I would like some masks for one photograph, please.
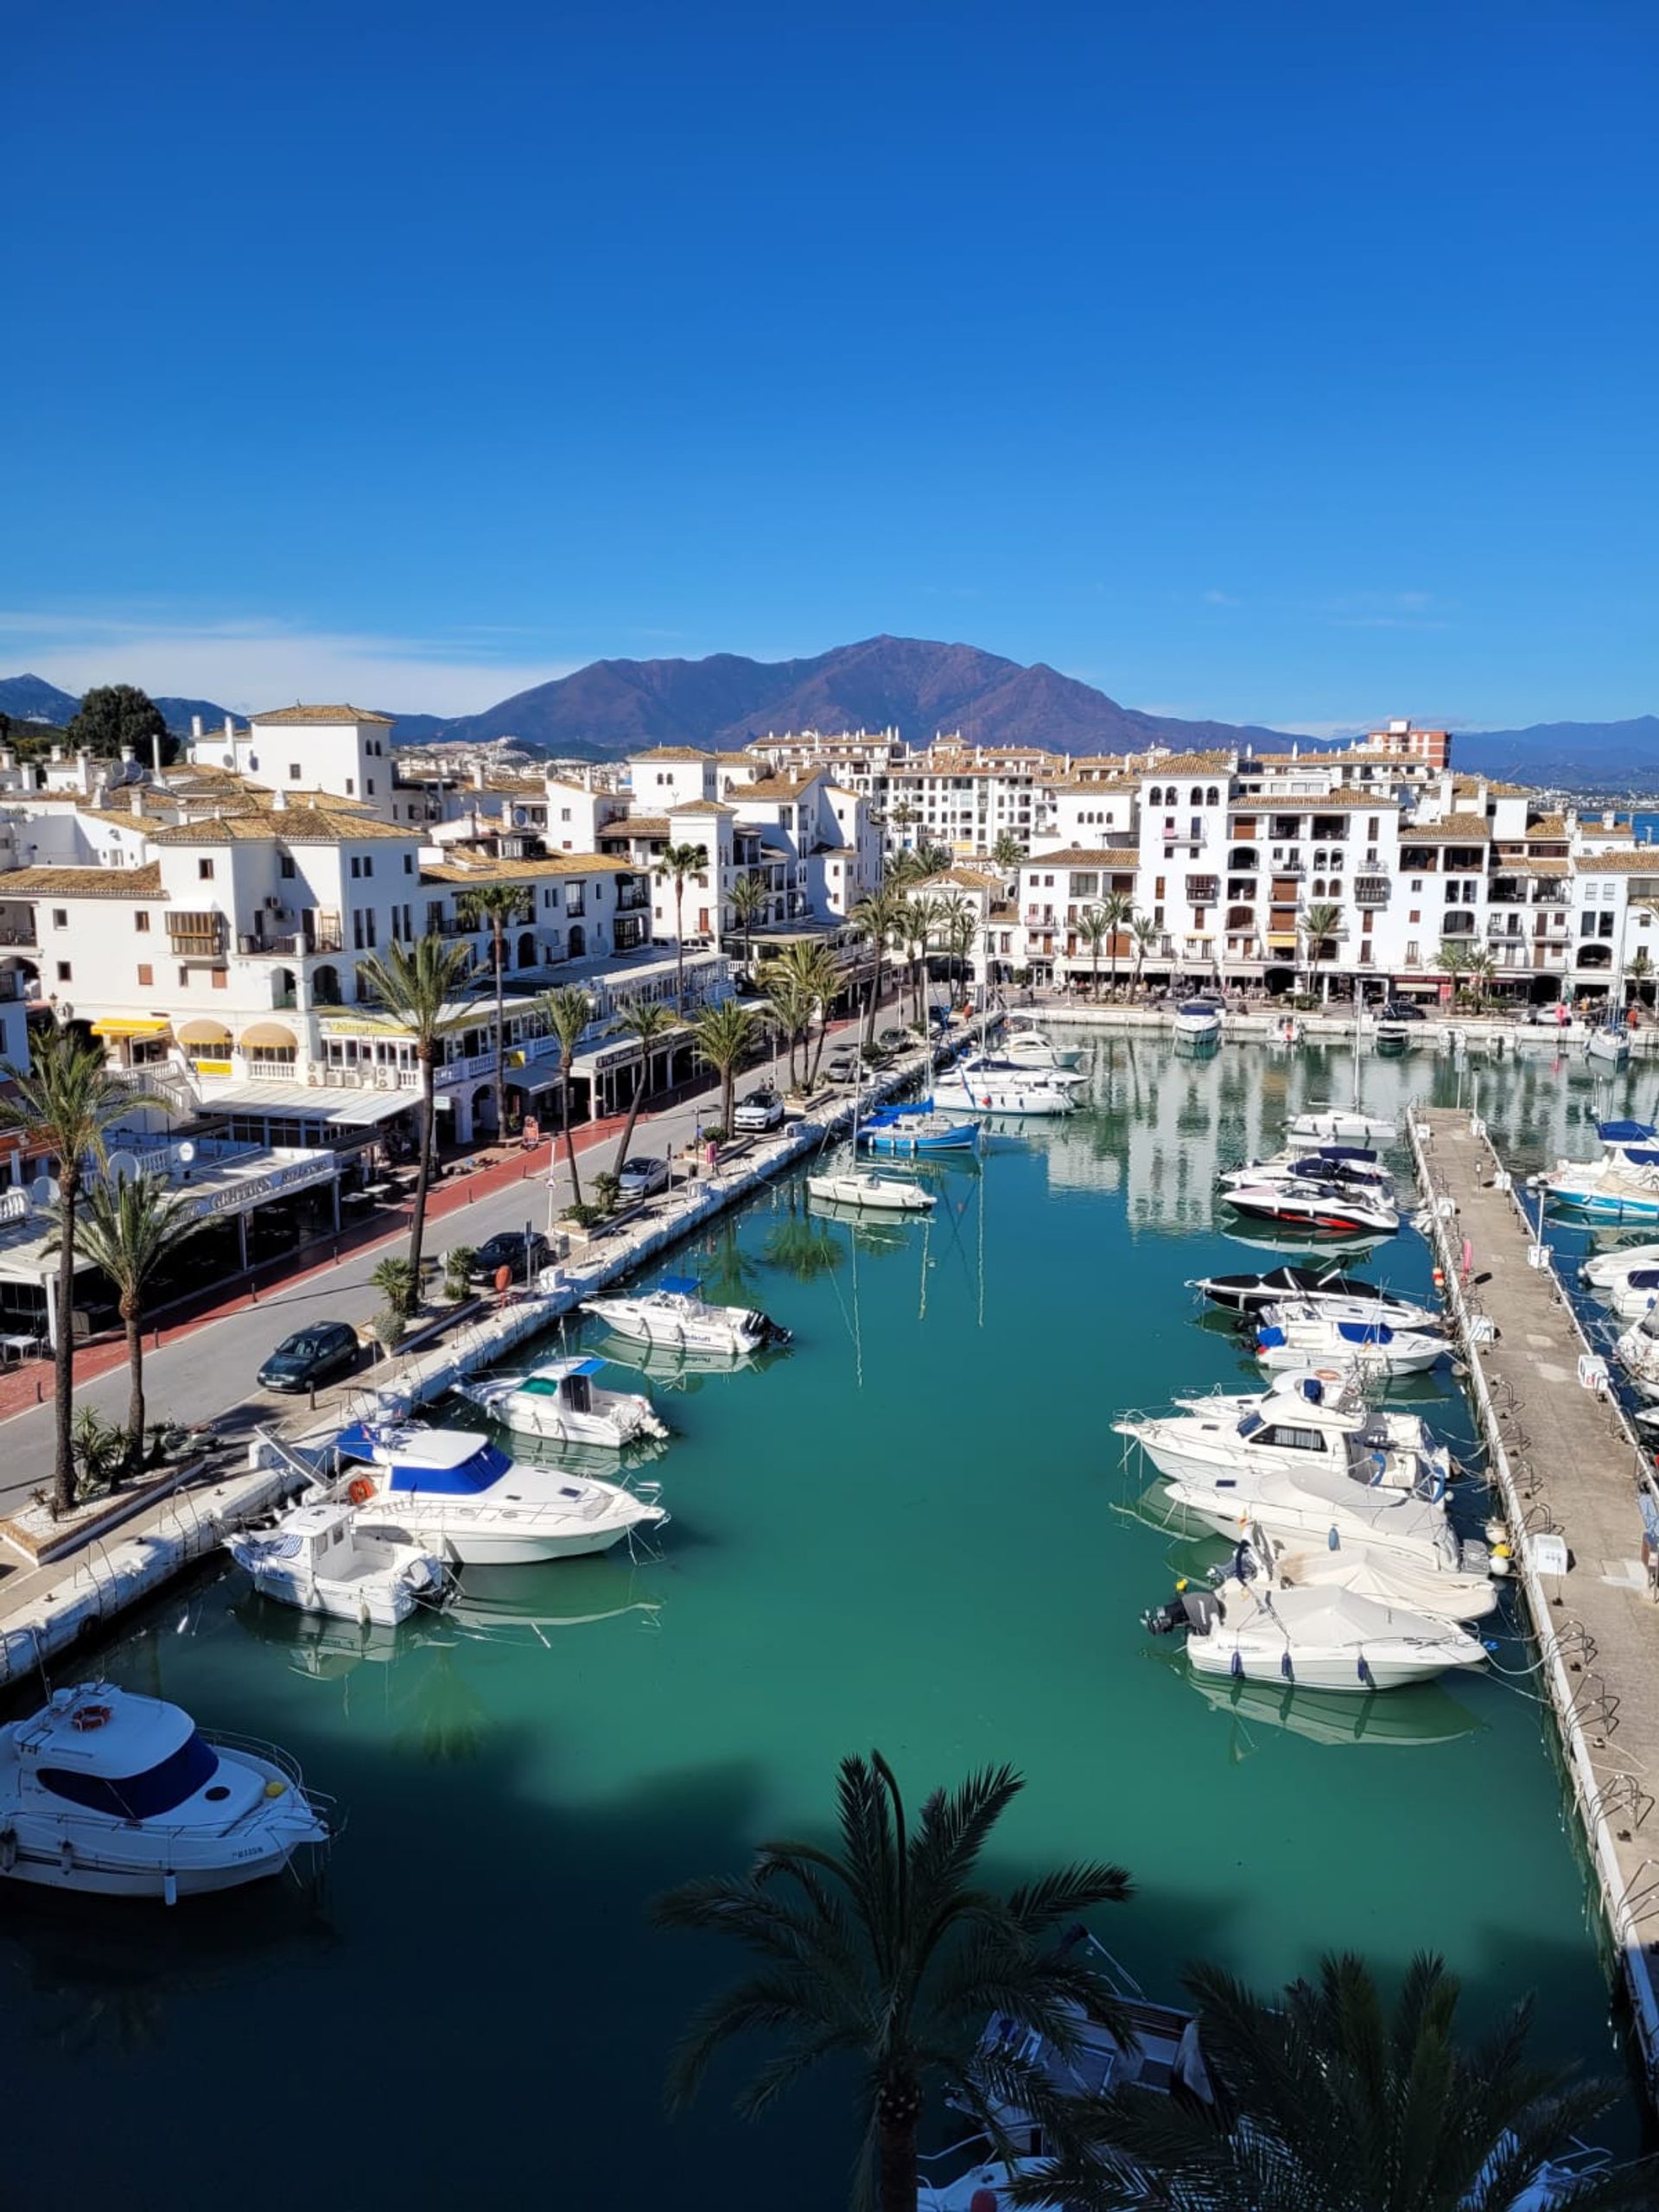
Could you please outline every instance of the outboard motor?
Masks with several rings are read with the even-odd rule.
[[[751,1324],[764,1344],[780,1346],[788,1344],[791,1340],[791,1332],[778,1325],[767,1314],[756,1311],[750,1314]]]
[[[1185,1630],[1200,1634],[1207,1633],[1218,1618],[1224,1618],[1224,1610],[1219,1599],[1211,1592],[1191,1589],[1182,1584],[1173,1597],[1160,1607],[1151,1609],[1141,1617],[1143,1624],[1152,1635],[1165,1635]]]

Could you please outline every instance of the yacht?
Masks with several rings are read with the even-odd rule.
[[[1071,1086],[1056,1075],[1020,1070],[994,1071],[982,1064],[963,1064],[942,1077],[935,1087],[935,1098],[941,1106],[981,1114],[1050,1117],[1071,1114],[1078,1105]]]
[[[1153,1465],[1166,1478],[1210,1483],[1273,1472],[1337,1471],[1344,1480],[1374,1488],[1414,1491],[1428,1480],[1431,1490],[1442,1494],[1452,1474],[1449,1453],[1414,1415],[1382,1413],[1368,1407],[1346,1374],[1327,1372],[1281,1376],[1273,1389],[1254,1394],[1179,1400],[1173,1414],[1121,1415],[1113,1431],[1140,1444]],[[1233,1534],[1236,1512],[1225,1533]]]
[[[1175,1037],[1193,1041],[1217,1040],[1222,1033],[1224,1019],[1222,1007],[1211,1001],[1198,999],[1179,1003],[1173,1010],[1173,1020]]]
[[[616,1333],[631,1339],[684,1351],[747,1356],[767,1346],[788,1344],[790,1334],[759,1310],[709,1305],[702,1299],[700,1285],[695,1278],[670,1275],[647,1291],[588,1298],[584,1306]]]
[[[645,1395],[595,1389],[593,1379],[607,1363],[595,1357],[546,1360],[523,1375],[483,1378],[463,1377],[454,1385],[456,1395],[514,1433],[557,1442],[620,1449],[643,1439],[665,1440],[670,1432]]]
[[[1262,1309],[1255,1348],[1262,1364],[1271,1370],[1316,1368],[1322,1363],[1351,1363],[1393,1377],[1426,1373],[1447,1354],[1448,1344],[1434,1322],[1430,1329],[1417,1327],[1395,1328],[1380,1319],[1342,1317],[1329,1307],[1287,1304]]]
[[[1418,1414],[1371,1404],[1361,1389],[1352,1369],[1327,1368],[1276,1373],[1266,1389],[1175,1397],[1176,1408],[1234,1428],[1249,1421],[1272,1425],[1288,1420],[1299,1427],[1315,1424],[1330,1435],[1346,1434],[1357,1438],[1370,1453],[1407,1455],[1424,1463],[1447,1485],[1459,1471],[1446,1444]],[[1408,1471],[1401,1479],[1415,1480]]]
[[[1288,1123],[1285,1133],[1287,1143],[1297,1150],[1313,1150],[1333,1145],[1370,1147],[1385,1145],[1395,1139],[1397,1133],[1395,1123],[1354,1110],[1322,1108],[1299,1114]]]
[[[1288,1148],[1262,1160],[1249,1160],[1219,1173],[1217,1184],[1224,1189],[1253,1184],[1317,1180],[1332,1182],[1343,1188],[1393,1199],[1395,1182],[1391,1172],[1380,1163],[1376,1154],[1359,1147],[1330,1147],[1300,1154]]]
[[[348,1497],[300,1503],[280,1515],[268,1530],[240,1530],[224,1538],[224,1548],[249,1575],[257,1592],[276,1602],[369,1625],[393,1628],[408,1619],[418,1605],[442,1603],[448,1575],[442,1561],[423,1545],[393,1529],[363,1525]]]
[[[883,1174],[870,1169],[849,1168],[840,1172],[809,1175],[805,1179],[810,1198],[816,1204],[900,1212],[929,1212],[937,1205],[936,1196],[907,1178]]]
[[[32,1716],[0,1729],[0,1876],[53,1889],[175,1901],[178,1897],[238,1886],[283,1872],[298,1851],[327,1846],[334,1827],[328,1801],[305,1789],[295,1762],[276,1746],[201,1731],[181,1707],[104,1682],[60,1688]]]
[[[359,1423],[341,1432],[334,1444],[342,1459],[361,1463],[362,1471],[351,1481],[348,1496],[360,1510],[372,1507],[374,1522],[393,1523],[449,1562],[483,1565],[525,1564],[604,1552],[636,1529],[657,1527],[668,1518],[655,1497],[562,1470],[517,1462],[480,1433],[447,1428]]]
[[[1394,1234],[1399,1228],[1399,1213],[1392,1201],[1377,1194],[1312,1176],[1305,1179],[1239,1184],[1222,1192],[1223,1203],[1246,1218],[1281,1223],[1325,1234]]]
[[[1486,1664],[1485,1646],[1454,1622],[1421,1614],[1341,1587],[1279,1585],[1229,1578],[1210,1589],[1185,1588],[1143,1618],[1153,1634],[1185,1634],[1187,1662],[1197,1674],[1262,1683],[1281,1682],[1322,1691],[1363,1694],[1421,1684],[1451,1671],[1471,1671]]]
[[[857,1144],[880,1156],[913,1158],[976,1150],[981,1140],[977,1120],[937,1111],[931,1097],[914,1105],[884,1108],[868,1116],[857,1131]]]
[[[1425,1566],[1468,1573],[1489,1571],[1490,1542],[1460,1535],[1450,1522],[1436,1477],[1428,1473],[1412,1489],[1369,1483],[1363,1463],[1351,1458],[1294,1471],[1240,1472],[1179,1478],[1164,1485],[1165,1498],[1204,1524],[1234,1541],[1255,1524],[1275,1536],[1339,1550],[1351,1543],[1405,1554]]]
[[[1605,1148],[1600,1160],[1584,1163],[1560,1158],[1553,1170],[1529,1178],[1528,1188],[1541,1192],[1556,1205],[1594,1221],[1618,1224],[1659,1221],[1659,1132],[1648,1123],[1628,1121],[1609,1121],[1598,1124],[1598,1135]]]

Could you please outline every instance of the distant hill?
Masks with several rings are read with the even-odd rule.
[[[1453,745],[1454,764],[1520,783],[1580,790],[1659,791],[1659,716],[1649,715],[1614,722],[1559,722],[1534,725],[1524,728],[1459,734]]]
[[[32,674],[0,679],[0,711],[17,720],[35,720],[61,726],[77,712],[79,699]]]
[[[60,726],[67,723],[79,709],[79,698],[30,673],[0,679],[0,711],[19,721],[41,721]],[[227,714],[240,726],[247,717],[209,700],[156,695],[153,699],[171,731],[188,737],[194,716],[200,715],[206,730],[222,726]],[[445,717],[419,714],[394,716],[397,741],[419,742],[449,727]]]

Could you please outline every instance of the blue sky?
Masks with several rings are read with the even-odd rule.
[[[1146,4],[534,5],[276,0],[56,8],[22,0],[8,20],[4,537],[0,542],[0,673],[31,668],[71,687],[119,677],[254,709],[302,695],[459,712],[601,655],[807,654],[879,630],[957,639],[1066,669],[1135,705],[1325,729],[1405,712],[1465,726],[1656,710],[1659,205],[1652,137],[1659,10],[1640,4]]]

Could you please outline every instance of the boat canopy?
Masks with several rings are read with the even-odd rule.
[[[1652,1125],[1628,1120],[1616,1120],[1598,1123],[1598,1136],[1604,1144],[1621,1146],[1634,1144],[1649,1144],[1659,1139],[1659,1129]]]
[[[348,1458],[372,1462],[386,1470],[389,1491],[458,1496],[475,1495],[491,1487],[512,1469],[509,1456],[478,1433],[452,1430],[375,1430],[366,1424],[357,1424],[341,1432],[336,1440],[338,1449]]]
[[[1336,1324],[1337,1332],[1345,1342],[1361,1344],[1386,1344],[1394,1341],[1394,1332],[1385,1324],[1353,1321],[1339,1321]]]
[[[1270,1325],[1261,1331],[1258,1339],[1259,1348],[1263,1351],[1281,1347],[1287,1343],[1284,1330],[1276,1325]]]
[[[660,1279],[655,1288],[658,1291],[677,1295],[696,1296],[702,1286],[697,1279],[681,1275],[666,1275]]]

